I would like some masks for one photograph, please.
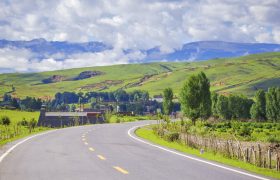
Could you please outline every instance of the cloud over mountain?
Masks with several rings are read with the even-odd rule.
[[[43,38],[49,41],[59,41],[80,42],[99,41],[112,46],[113,49],[96,53],[89,54],[97,59],[103,58],[101,64],[113,64],[121,62],[127,62],[128,57],[122,50],[129,49],[139,54],[141,50],[145,50],[158,47],[162,53],[171,53],[177,49],[181,49],[185,43],[195,41],[212,40],[242,42],[251,42],[280,43],[280,24],[278,18],[280,15],[280,0],[192,0],[188,1],[174,0],[110,0],[106,1],[98,0],[50,0],[46,1],[36,0],[5,0],[0,2],[0,39],[17,40],[30,40],[38,38]],[[99,60],[93,60],[88,64],[98,65]],[[64,63],[53,57],[53,59],[57,64]],[[0,52],[11,53],[12,49],[9,50],[5,49]],[[81,55],[81,58],[88,57],[89,53]],[[32,58],[28,60],[31,63]],[[61,66],[67,66],[67,63]]]

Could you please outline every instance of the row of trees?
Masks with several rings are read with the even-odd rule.
[[[262,90],[258,90],[255,95],[255,103],[252,105],[251,110],[251,114],[252,118],[260,121],[269,120],[276,122],[277,120],[280,121],[280,88],[278,88],[272,87],[274,88],[269,88],[267,92],[265,92]]]
[[[85,103],[89,103],[110,102],[147,102],[149,99],[149,92],[145,91],[136,90],[132,92],[127,92],[121,89],[118,90],[113,92],[88,92],[84,94],[85,93],[79,92],[80,93],[70,92],[57,93],[56,92],[54,100],[50,103],[52,107],[56,107],[60,106],[64,104],[70,104]]]
[[[248,119],[251,117],[250,112],[251,107],[254,102],[254,101],[244,96],[236,95],[225,96],[223,95],[218,95],[217,93],[213,93],[212,96],[212,114],[215,118],[216,117],[229,120],[232,119]]]
[[[20,100],[20,99],[13,98],[11,95],[6,93],[3,97],[3,101],[2,104],[6,106],[10,106],[16,109],[27,110],[39,110],[41,108],[42,104],[43,103],[41,99],[32,97],[27,97],[23,99]]]
[[[212,116],[217,118],[229,120],[232,119],[253,119],[261,121],[267,120],[271,120],[275,122],[280,120],[280,88],[269,88],[268,92],[264,92],[264,90],[258,90],[254,96],[255,101],[244,96],[240,95],[232,95],[226,96],[217,94],[215,92],[211,94],[210,89],[210,81],[203,72],[199,73],[200,74],[190,76],[183,86],[181,91],[179,100],[181,104],[181,109],[185,116],[189,117],[195,125],[195,121],[199,118],[202,119],[206,119]],[[173,104],[172,100],[173,98],[173,92],[171,88],[166,88],[163,93],[163,109],[165,114],[168,115],[172,112]]]

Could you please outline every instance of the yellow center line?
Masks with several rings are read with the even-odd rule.
[[[88,149],[91,151],[95,151],[95,149],[91,147]]]
[[[98,158],[102,160],[106,160],[106,158],[105,157],[101,155],[97,155]]]
[[[88,145],[88,143],[86,142],[83,143],[86,145]]]
[[[129,172],[120,167],[116,166],[113,167],[113,168],[120,172],[124,174],[129,174]]]

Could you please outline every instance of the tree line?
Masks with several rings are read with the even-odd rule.
[[[0,103],[1,106],[4,106],[16,109],[27,110],[27,111],[40,110],[41,107],[43,102],[40,98],[28,97],[28,96],[23,99],[20,99],[12,97],[10,94],[5,93],[3,97],[3,101],[1,102]]]
[[[210,91],[210,82],[204,72],[200,72],[199,74],[190,76],[186,81],[183,86],[181,90],[179,100],[181,105],[181,109],[184,115],[188,117],[195,124],[196,120],[199,119],[205,120],[211,116],[221,119],[230,120],[232,119],[239,120],[253,119],[259,121],[264,121],[269,120],[275,122],[280,122],[280,88],[274,87],[269,88],[267,92],[261,89],[255,93],[254,100],[247,97],[243,95],[236,95],[232,94],[227,96],[213,92],[212,94]],[[173,92],[171,88],[166,88],[163,93],[163,109],[165,114],[168,115],[172,112],[173,105],[172,101],[173,97]]]

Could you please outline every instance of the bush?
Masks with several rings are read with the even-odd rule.
[[[251,136],[251,132],[252,134],[251,130],[248,126],[245,125],[241,126],[241,127],[238,131],[238,135],[243,136]]]
[[[18,125],[24,126],[28,126],[29,123],[28,122],[24,117],[22,120],[18,122]]]
[[[280,139],[278,138],[274,135],[270,135],[267,139],[268,142],[273,143],[280,143]]]
[[[178,132],[172,132],[170,133],[166,136],[168,141],[174,142],[175,141],[179,140],[179,136],[180,136]]]
[[[272,127],[272,125],[270,124],[265,124],[264,127],[266,129],[271,129]]]
[[[7,116],[2,116],[0,120],[0,124],[7,126],[10,125],[11,121],[9,117]]]
[[[34,129],[36,127],[37,123],[37,122],[33,117],[29,122],[29,124],[30,128]]]

